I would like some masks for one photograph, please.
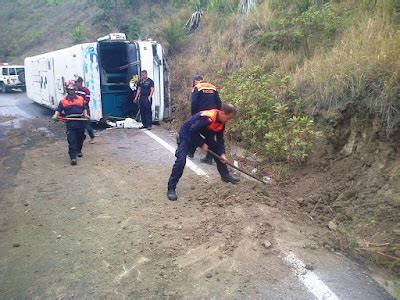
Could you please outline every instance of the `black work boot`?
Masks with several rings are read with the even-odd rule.
[[[206,157],[199,160],[203,163],[205,163],[211,165],[213,164],[212,159],[206,158],[208,157]]]
[[[240,180],[239,178],[236,178],[230,175],[229,175],[225,177],[220,178],[223,179],[221,180],[228,183],[237,184],[241,181]]]
[[[177,199],[177,195],[175,189],[168,189],[167,196],[170,201],[176,201]]]
[[[82,152],[78,152],[77,155],[78,157],[82,157],[83,156]]]
[[[75,159],[71,159],[70,162],[71,165],[76,165],[77,164],[77,160]]]

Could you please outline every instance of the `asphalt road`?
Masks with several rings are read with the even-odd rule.
[[[84,213],[79,217],[71,217],[69,207],[66,213],[47,214],[43,212],[56,204],[51,197],[41,199],[40,195],[44,193],[41,182],[45,182],[62,190],[63,186],[45,176],[40,180],[41,166],[33,162],[35,158],[43,164],[43,170],[46,174],[55,168],[52,163],[60,163],[53,177],[65,176],[73,179],[75,174],[71,171],[65,151],[55,152],[66,148],[62,128],[49,126],[52,112],[29,101],[24,93],[0,94],[0,162],[2,166],[0,192],[0,233],[0,299],[25,298],[135,298],[139,297],[152,298],[253,298],[276,299],[394,299],[376,282],[365,268],[342,255],[319,247],[305,247],[316,240],[309,239],[313,229],[311,225],[303,226],[299,215],[298,222],[289,221],[280,209],[256,203],[250,207],[239,205],[224,211],[217,207],[212,209],[214,226],[218,226],[218,217],[222,221],[225,214],[239,211],[244,221],[235,234],[231,232],[228,239],[237,239],[233,252],[223,251],[226,241],[207,231],[189,245],[178,244],[182,252],[171,259],[171,252],[167,258],[162,255],[170,250],[164,244],[180,237],[177,230],[168,238],[161,235],[155,243],[160,245],[157,251],[150,245],[146,251],[135,249],[144,245],[132,243],[132,257],[136,262],[135,266],[143,264],[143,279],[139,280],[140,271],[124,285],[125,277],[132,276],[127,266],[130,253],[118,250],[112,238],[120,233],[111,232],[103,236],[116,223],[119,231],[126,221],[119,221],[105,227],[90,225]],[[150,134],[136,129],[125,130],[117,129],[98,131],[97,143],[93,146],[85,145],[84,152],[86,160],[79,163],[75,171],[88,188],[87,194],[98,193],[98,198],[92,197],[89,217],[99,220],[111,219],[132,221],[132,216],[123,215],[127,209],[133,209],[137,215],[133,217],[138,235],[134,240],[140,240],[154,224],[145,216],[157,216],[160,227],[164,215],[167,219],[162,228],[166,228],[179,218],[184,230],[208,215],[197,202],[193,203],[185,191],[192,189],[194,195],[199,194],[198,187],[203,189],[218,178],[214,167],[199,164],[199,154],[193,159],[194,165],[202,169],[208,176],[199,176],[192,170],[186,170],[178,191],[186,208],[172,206],[165,198],[165,183],[174,159],[173,153],[159,139],[174,148],[174,134],[157,127]],[[57,238],[64,239],[64,234],[58,235],[58,231],[77,231],[81,228],[90,228],[90,237],[83,234],[76,238],[80,243],[49,244],[39,235],[23,244],[12,247],[16,239],[22,240],[39,233],[30,228],[34,224],[53,224],[57,228]],[[254,240],[253,227],[258,226],[253,217],[245,215],[252,214],[269,222],[268,238],[272,241],[273,251],[266,251]],[[126,195],[136,196],[142,205],[132,207],[131,201],[120,201],[116,207],[110,203],[103,207],[106,197],[121,197],[127,188],[131,191]],[[13,143],[13,132],[29,127],[29,132],[41,133],[25,143],[21,136],[17,142]],[[86,264],[92,257],[82,255],[84,251],[94,253],[104,247],[103,251],[111,253],[97,263]],[[15,200],[25,193],[24,182],[32,193],[32,197],[27,196],[23,205],[30,205],[28,210]],[[71,204],[60,198],[55,210],[65,207],[84,205],[82,199],[76,204]],[[122,273],[113,273],[111,256],[115,261],[123,261]],[[141,172],[134,175],[122,172],[127,165],[132,165]],[[40,146],[47,151],[49,165],[44,166],[46,162],[40,155]],[[29,220],[10,220],[7,216],[25,216],[30,215]],[[82,244],[87,238],[97,245],[95,250]],[[76,256],[60,257],[60,253],[67,250]],[[97,174],[90,174],[90,166],[96,165]],[[247,183],[245,179],[237,193],[241,193]],[[145,199],[146,195],[156,202],[154,206]],[[187,233],[196,237],[197,228]],[[154,280],[161,272],[165,278]],[[110,192],[106,186],[120,190]],[[194,211],[193,218],[184,218]],[[176,265],[168,266],[170,258]],[[48,262],[54,262],[54,267],[48,267]],[[107,272],[112,273],[112,277],[107,278]],[[32,261],[31,256],[34,252],[36,258]],[[157,260],[167,262],[158,265]],[[59,274],[64,274],[59,279],[55,280]],[[183,236],[180,241],[190,239]],[[223,228],[231,228],[230,223]],[[210,278],[218,278],[214,283]],[[21,251],[18,257],[15,250]]]

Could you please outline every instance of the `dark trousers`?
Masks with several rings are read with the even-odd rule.
[[[130,98],[128,98],[124,103],[122,107],[123,114],[125,117],[136,118],[137,113],[139,109],[139,105],[136,103]]]
[[[77,153],[81,152],[83,144],[83,142],[85,138],[85,128],[83,127],[84,128],[79,128],[67,129],[67,140],[69,145],[69,149],[68,154],[69,152],[70,159],[75,159],[77,154]]]
[[[168,189],[175,189],[179,181],[183,174],[184,169],[186,164],[186,157],[192,147],[191,143],[185,140],[181,140],[175,153],[176,160],[173,166],[172,171],[168,183]],[[229,172],[227,167],[225,164],[221,163],[219,159],[214,158],[215,162],[216,162],[218,171],[222,178],[229,176]],[[210,147],[210,150],[216,152],[216,149]]]
[[[95,137],[91,122],[89,120],[86,125],[86,129],[88,134],[91,139],[93,139]]]
[[[194,155],[194,154],[196,151],[196,146],[194,145],[192,145],[189,147],[188,154],[190,154]],[[205,157],[206,159],[211,160],[213,159],[212,153],[211,155],[208,151]]]
[[[91,122],[89,121],[91,120],[89,120],[86,125],[86,129],[88,133],[89,137],[93,139],[95,137]],[[85,109],[87,110],[87,114],[90,116],[90,110],[89,105],[87,102],[85,105]]]
[[[140,111],[141,115],[141,120],[143,124],[143,126],[147,128],[151,128],[152,126],[152,105],[151,101],[148,100],[148,96],[141,96],[139,100]]]

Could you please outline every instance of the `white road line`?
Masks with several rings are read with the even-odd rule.
[[[144,130],[143,132],[150,137],[156,141],[173,154],[175,154],[175,151],[176,149],[165,141],[153,133],[147,130]],[[208,177],[207,173],[202,169],[199,167],[189,159],[187,159],[186,164],[192,171],[194,171],[197,175],[204,176]]]
[[[318,277],[315,273],[305,268],[305,264],[299,259],[295,255],[293,252],[280,249],[283,255],[284,255],[283,259],[292,267],[296,275],[299,279],[316,298],[320,300],[340,300]],[[175,148],[159,137],[153,133],[149,131],[145,130],[144,133],[156,141],[172,153],[175,154]],[[187,158],[187,166],[191,169],[198,175],[206,176],[208,177],[207,173]]]
[[[305,268],[305,264],[301,260],[297,258],[293,252],[281,251],[284,255],[284,260],[293,268],[296,275],[299,279],[307,288],[311,293],[315,295],[317,299],[324,300],[337,300],[339,299],[318,277],[315,273]]]

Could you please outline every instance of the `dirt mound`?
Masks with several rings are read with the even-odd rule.
[[[311,217],[316,219],[325,226],[330,220],[338,226],[336,237],[336,246],[348,252],[357,257],[362,257],[391,269],[395,272],[400,271],[400,159],[398,140],[394,139],[388,140],[383,137],[379,121],[354,111],[346,110],[328,121],[333,126],[323,142],[319,145],[311,163],[318,167],[318,172],[315,168],[303,172],[295,178],[296,184],[290,188],[290,194],[295,195],[300,205]]]

